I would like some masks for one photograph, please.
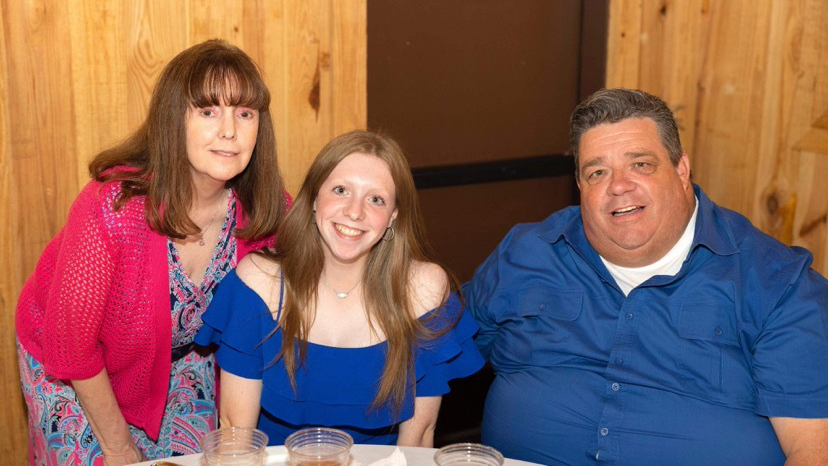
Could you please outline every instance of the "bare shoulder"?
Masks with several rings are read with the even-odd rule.
[[[252,253],[245,256],[238,264],[236,268],[236,273],[243,282],[261,297],[273,311],[278,304],[279,289],[281,284],[280,264],[275,261],[258,254]]]
[[[442,267],[434,263],[415,261],[411,267],[411,279],[412,293],[414,309],[418,317],[440,305],[448,294],[449,288],[449,282],[447,273]]]

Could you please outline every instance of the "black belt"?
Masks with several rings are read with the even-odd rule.
[[[174,362],[184,357],[194,349],[199,346],[192,342],[183,346],[172,348],[172,352],[171,361]]]

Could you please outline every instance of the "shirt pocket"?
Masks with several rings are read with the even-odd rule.
[[[504,336],[505,348],[514,363],[523,364],[528,362],[543,363],[550,362],[543,355],[554,353],[561,354],[559,346],[571,332],[581,312],[583,304],[583,293],[579,291],[566,291],[556,290],[549,287],[535,287],[524,288],[519,294],[510,321],[506,327],[507,332]]]
[[[687,388],[703,398],[713,401],[733,401],[748,402],[753,399],[753,384],[749,366],[741,347],[737,327],[733,321],[736,309],[732,303],[701,301],[688,301],[683,304],[679,311],[677,330],[681,340],[679,344],[680,348],[677,364]]]

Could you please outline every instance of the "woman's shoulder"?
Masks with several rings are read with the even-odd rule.
[[[280,295],[279,290],[281,286],[281,270],[279,262],[267,257],[261,253],[255,252],[247,255],[240,260],[236,268],[236,272],[240,280],[257,294],[267,305],[272,311],[278,308]]]
[[[101,181],[93,178],[88,181],[75,198],[69,213],[68,226],[78,221],[87,222],[90,217],[97,219],[101,222],[100,226],[117,235],[124,232],[134,231],[135,227],[142,231],[146,225],[144,211],[143,197],[138,198],[134,197],[118,209],[114,207],[122,192],[120,183],[115,181]]]
[[[413,261],[410,268],[410,272],[414,310],[418,318],[429,311],[438,307],[444,302],[450,291],[448,273],[439,265],[431,262]]]

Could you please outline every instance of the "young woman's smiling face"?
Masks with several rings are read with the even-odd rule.
[[[326,260],[333,260],[345,264],[360,263],[364,261],[372,248],[382,237],[397,215],[395,187],[388,164],[377,156],[356,152],[345,157],[332,171],[319,190],[315,203],[315,220],[323,242]]]

